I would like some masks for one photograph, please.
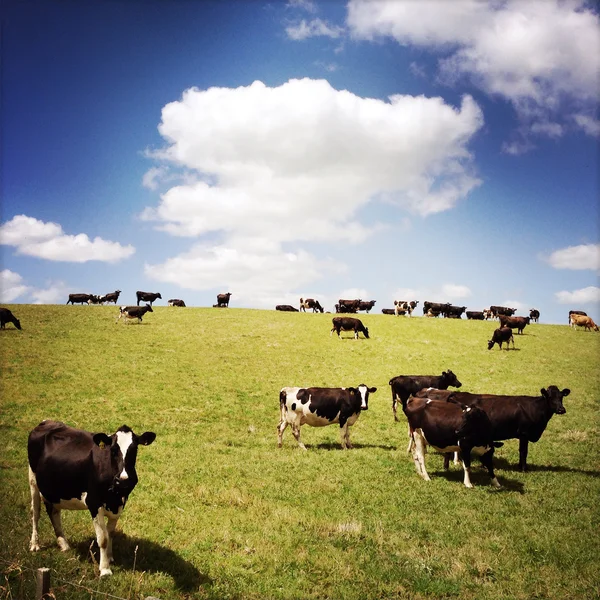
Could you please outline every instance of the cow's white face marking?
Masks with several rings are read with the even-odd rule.
[[[117,443],[121,451],[123,457],[124,463],[129,447],[133,441],[133,436],[132,432],[125,432],[119,431],[116,433],[117,439]],[[119,475],[119,479],[123,480],[127,480],[129,477],[124,466],[123,470]]]
[[[361,396],[361,410],[363,410],[367,409],[367,404],[366,399],[368,391],[368,388],[364,385],[360,385],[358,388],[359,392]]]

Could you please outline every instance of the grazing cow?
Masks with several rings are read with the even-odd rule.
[[[508,316],[513,316],[517,309],[515,308],[511,308],[500,306],[493,306],[495,305],[489,307],[493,318],[495,318],[501,315]]]
[[[217,296],[217,305],[213,305],[216,307],[220,307],[227,308],[229,304],[230,298],[232,294],[233,293],[227,292],[229,293],[219,294]]]
[[[339,299],[338,302],[339,308],[338,312],[342,313],[347,312],[352,313],[356,313],[359,309],[360,303],[363,301],[360,299],[356,299],[352,300],[346,299]]]
[[[68,305],[70,302],[73,306],[75,303],[82,304],[88,303],[88,302],[92,296],[91,294],[69,294],[69,298],[66,304]]]
[[[369,313],[370,311],[374,306],[376,302],[375,300],[370,300],[372,301],[362,301],[360,302],[358,307],[358,311],[363,311],[363,310]]]
[[[571,314],[571,324],[575,329],[579,326],[584,327],[587,332],[592,330],[599,331],[598,325],[596,325],[592,318],[588,316],[579,315],[575,314]]]
[[[386,308],[382,309],[382,314],[389,315],[396,315],[396,310],[395,308],[393,309]]]
[[[484,311],[466,311],[466,316],[468,320],[484,320],[485,318]]]
[[[59,548],[64,552],[70,548],[63,534],[61,519],[61,510],[89,510],[93,522],[100,551],[100,576],[111,575],[112,540],[117,523],[129,496],[138,482],[135,466],[138,446],[148,446],[157,438],[154,432],[146,432],[138,436],[125,424],[112,436],[102,433],[92,433],[72,428],[60,422],[45,420],[29,433],[28,444],[29,480],[31,498],[33,530],[30,545],[30,551],[39,551],[38,525],[42,500],[55,531]]]
[[[353,425],[360,415],[361,411],[368,410],[368,402],[369,394],[378,391],[374,386],[370,388],[363,383],[355,388],[318,388],[283,387],[280,392],[280,402],[281,418],[277,427],[278,433],[278,447],[282,447],[282,437],[287,425],[291,425],[293,435],[302,449],[307,449],[300,439],[300,427],[304,424],[316,427],[339,423],[341,436],[341,445],[343,449],[352,448],[349,438],[349,426]]]
[[[530,315],[529,315],[532,322],[539,322],[540,313],[539,310],[535,309],[530,309]]]
[[[465,306],[459,307],[448,304],[442,313],[446,318],[462,318],[461,316],[467,308]]]
[[[180,299],[172,299],[168,300],[168,306],[173,307],[186,307],[186,305],[184,301]]]
[[[426,316],[430,309],[431,309],[435,316],[440,314],[445,314],[446,309],[450,306],[450,303],[437,303],[433,302],[425,301],[423,305],[423,314]]]
[[[117,290],[114,292],[112,292],[100,297],[100,300],[102,304],[110,302],[113,302],[116,306],[121,290]]]
[[[87,302],[89,305],[96,304],[100,304],[102,303],[101,298],[101,296],[93,294],[91,294],[90,297]]]
[[[511,327],[501,327],[496,329],[493,333],[492,339],[488,341],[488,350],[491,350],[493,348],[494,344],[498,344],[500,351],[502,348],[502,343],[506,341],[506,350],[509,350],[511,340],[513,345],[513,349],[515,349],[514,340]]]
[[[403,410],[407,417],[414,441],[413,456],[417,473],[427,481],[431,481],[425,466],[425,452],[428,445],[443,453],[459,452],[463,464],[465,488],[473,488],[470,478],[471,452],[479,453],[482,464],[487,468],[493,486],[501,487],[493,471],[493,456],[495,444],[492,435],[492,427],[489,419],[484,410],[476,407],[460,405],[447,402],[421,398],[411,397]]]
[[[296,308],[290,305],[276,305],[275,310],[279,311],[290,312],[300,312]]]
[[[13,323],[18,330],[22,329],[19,319],[16,318],[10,310],[4,307],[0,307],[0,328],[4,330],[7,323]]]
[[[323,308],[318,301],[312,298],[308,298],[304,300],[300,297],[300,311],[306,312],[307,308],[313,310],[313,313],[318,312],[324,313]]]
[[[392,378],[389,382],[392,394],[392,408],[395,421],[399,420],[397,416],[397,405],[399,400],[404,409],[409,397],[424,388],[446,389],[450,386],[460,388],[462,385],[455,374],[450,370],[442,372],[441,376],[427,375],[400,375]]]
[[[571,316],[574,315],[572,314],[584,316],[588,316],[586,312],[577,310],[572,310],[570,311],[569,312],[569,325],[572,326]]]
[[[151,293],[140,291],[136,291],[137,303],[138,307],[141,301],[145,302],[149,302],[150,306],[151,306],[153,302],[157,299],[162,299],[161,293]]]
[[[561,415],[566,413],[562,399],[570,394],[570,390],[566,388],[561,391],[557,386],[551,385],[547,389],[541,388],[541,396],[474,394],[463,392],[428,390],[424,390],[416,396],[441,400],[445,398],[448,402],[456,402],[463,405],[475,406],[484,410],[488,416],[492,425],[492,438],[496,441],[514,439],[519,439],[519,467],[521,471],[527,470],[528,444],[538,442],[554,414]]]
[[[331,336],[335,330],[341,340],[340,331],[342,330],[347,331],[354,330],[354,339],[358,339],[358,333],[362,332],[365,338],[369,339],[369,334],[368,330],[359,319],[350,317],[334,317],[332,321],[333,326],[330,333]]]
[[[120,314],[115,322],[118,322],[123,315],[127,319],[133,319],[137,318],[140,324],[144,315],[148,312],[153,312],[152,306],[150,304],[146,304],[146,305],[142,307],[138,306],[120,306]]]
[[[530,317],[508,317],[500,314],[499,319],[500,323],[500,327],[508,327],[512,329],[517,329],[519,334],[523,334],[522,333],[524,329],[530,322]]]

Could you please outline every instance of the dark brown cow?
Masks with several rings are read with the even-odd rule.
[[[341,313],[346,312],[356,313],[359,309],[360,303],[363,301],[360,299],[356,299],[352,300],[348,299],[339,299],[338,304],[336,310]]]
[[[375,300],[370,300],[372,301],[361,301],[359,304],[358,308],[359,312],[365,310],[368,314],[370,311],[374,306],[376,302]]]
[[[0,328],[4,330],[7,323],[13,323],[18,330],[22,329],[19,319],[16,318],[10,310],[4,307],[0,307]]]
[[[445,399],[450,402],[456,402],[463,405],[475,406],[484,410],[488,416],[492,425],[492,437],[494,441],[514,439],[519,439],[519,468],[523,471],[527,470],[528,444],[538,442],[554,414],[561,415],[566,413],[562,399],[570,394],[570,390],[566,388],[561,391],[557,386],[552,385],[545,389],[541,388],[541,396],[476,394],[442,390],[423,390],[415,395],[423,399],[441,400]]]
[[[136,291],[137,303],[138,307],[141,301],[149,303],[152,307],[152,303],[158,299],[162,299],[161,293],[151,293],[140,291]]]
[[[228,307],[230,299],[232,293],[228,292],[229,293],[219,294],[217,296],[217,303],[214,307]]]
[[[522,334],[524,329],[530,322],[530,317],[508,317],[503,315],[499,315],[500,327],[507,327],[518,330],[518,334]]]
[[[515,308],[511,308],[500,306],[491,305],[489,310],[491,311],[493,318],[497,317],[501,315],[509,316],[513,316],[517,309]]]
[[[475,451],[480,457],[482,464],[487,468],[493,486],[501,487],[493,471],[494,441],[492,437],[492,426],[484,410],[471,406],[461,406],[448,402],[411,397],[404,408],[404,412],[408,420],[413,442],[413,457],[417,473],[427,481],[431,481],[425,466],[425,452],[428,445],[445,454],[459,451],[464,470],[464,485],[469,488],[473,487],[470,478],[471,452]]]
[[[365,338],[369,338],[369,334],[368,330],[359,319],[350,317],[333,317],[332,322],[333,326],[330,333],[331,336],[335,330],[339,338],[341,338],[340,333],[341,330],[348,331],[354,331],[354,339],[358,339],[358,333],[362,332]]]
[[[509,350],[511,340],[513,345],[513,349],[515,349],[513,336],[511,327],[502,327],[497,329],[493,333],[492,339],[488,341],[488,350],[491,350],[495,344],[498,344],[501,351],[502,347],[502,343],[506,342],[506,350]]]
[[[484,320],[485,316],[483,311],[466,311],[466,316],[468,320]]]
[[[275,310],[279,311],[290,312],[299,312],[299,310],[294,307],[290,305],[276,305]]]

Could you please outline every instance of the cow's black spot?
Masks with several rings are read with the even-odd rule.
[[[295,411],[296,409],[296,403],[292,403],[291,408],[292,411]]]
[[[307,391],[306,389],[300,389],[296,395],[296,397],[303,405],[307,403],[310,397],[310,395]]]

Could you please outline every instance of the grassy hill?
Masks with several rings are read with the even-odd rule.
[[[371,340],[330,337],[331,315],[235,309],[155,307],[142,324],[115,322],[119,309],[112,306],[15,306],[10,307],[23,324],[22,333],[9,325],[0,334],[1,396],[0,511],[3,527],[0,549],[0,598],[32,598],[34,567],[51,567],[56,598],[146,598],[349,598],[474,599],[597,598],[600,589],[599,536],[600,462],[598,400],[600,396],[600,335],[555,325],[531,324],[516,340],[517,351],[488,351],[486,343],[497,323],[371,315],[360,315],[372,334]],[[441,456],[430,453],[427,463],[432,482],[421,481],[408,454],[406,422],[393,422],[389,378],[401,374],[438,374],[450,368],[458,375],[465,391],[536,395],[543,386],[570,387],[565,416],[554,416],[540,442],[530,446],[528,474],[517,472],[518,442],[509,440],[496,454],[497,474],[504,489],[494,492],[483,468],[474,468],[474,490],[464,489],[459,467],[443,473]],[[156,442],[138,453],[139,482],[120,521],[112,577],[99,580],[90,545],[94,537],[91,519],[85,512],[63,512],[64,530],[73,550],[60,554],[47,515],[40,518],[41,553],[29,554],[30,523],[26,447],[27,433],[46,417],[77,427],[111,434],[124,423],[138,432],[156,431]],[[276,446],[280,388],[285,385],[348,386],[362,383],[378,388],[365,412],[351,429],[354,450],[340,451],[338,426],[301,429],[307,452],[299,450],[288,427],[281,451]],[[93,595],[70,583],[96,591]]]

